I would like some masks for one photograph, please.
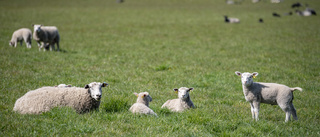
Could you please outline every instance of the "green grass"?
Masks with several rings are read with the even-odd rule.
[[[226,5],[225,1],[201,0],[172,0],[168,1],[154,0],[128,0],[124,3],[118,4],[113,0],[67,0],[44,1],[30,0],[0,0],[0,116],[0,136],[320,136],[320,99],[319,95],[320,87],[320,21],[319,16],[301,17],[296,15],[277,18],[271,16],[272,12],[283,13],[289,12],[291,4],[297,1],[288,0],[279,4],[272,4],[266,0],[254,5],[248,0],[240,5]],[[70,108],[56,108],[49,112],[39,115],[21,115],[12,111],[15,101],[30,90],[63,83],[81,87],[93,81],[106,82],[110,85],[103,89],[103,97],[99,111],[80,115]],[[262,104],[258,122],[252,121],[249,103],[245,101],[239,77],[234,74],[235,71],[248,72],[259,72],[259,76],[254,81],[279,83],[294,87],[302,87],[305,92],[295,92],[294,104],[297,110],[299,120],[284,123],[285,114],[278,106],[274,106]],[[8,43],[14,30],[24,27],[32,29],[31,24],[54,25],[58,27],[61,37],[60,46],[63,52],[39,52],[34,40],[31,49],[27,49],[25,45],[15,48],[9,47]],[[168,99],[178,98],[172,89],[184,86],[195,88],[191,93],[191,98],[197,108],[180,113],[173,113],[165,109],[161,109],[161,105]],[[133,93],[148,91],[153,98],[150,106],[160,117],[133,115],[127,110],[137,100]],[[241,18],[241,24],[227,24],[223,22],[223,15]],[[320,0],[310,0],[306,2],[319,13],[320,11]],[[266,23],[258,23],[258,18],[263,18]]]

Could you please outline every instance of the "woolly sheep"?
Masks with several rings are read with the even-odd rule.
[[[153,110],[149,108],[149,102],[153,101],[152,100],[152,97],[150,96],[148,92],[140,92],[142,93],[137,94],[139,93],[133,93],[138,97],[136,102],[137,103],[135,103],[131,106],[129,110],[133,113],[136,113],[149,115],[153,115],[157,116],[157,115]]]
[[[274,105],[278,105],[286,114],[285,122],[289,121],[290,119],[291,114],[295,120],[298,120],[297,116],[296,111],[292,103],[293,99],[293,91],[296,90],[302,91],[301,87],[290,88],[287,86],[281,84],[273,83],[267,83],[253,82],[253,78],[254,78],[259,75],[258,74],[257,72],[252,73],[248,73],[248,72],[243,73],[236,71],[235,73],[236,75],[241,76],[241,80],[243,89],[243,91],[246,101],[250,102],[251,108],[252,118],[258,121],[258,117],[259,113],[260,103],[264,103]]]
[[[233,18],[226,16],[224,16],[226,24],[227,23],[238,23],[241,21],[237,18]]]
[[[178,92],[178,99],[175,99],[169,100],[164,103],[161,108],[167,108],[172,111],[175,112],[181,112],[187,109],[194,108],[196,107],[194,105],[190,98],[189,92],[193,90],[193,88],[182,87],[178,89],[174,89],[175,92]]]
[[[38,44],[39,50],[40,51],[43,47],[45,52],[46,48],[52,47],[49,49],[51,50],[55,50],[55,48],[54,44],[58,45],[57,46],[57,51],[59,51],[59,46],[60,36],[57,27],[53,26],[34,25],[33,25],[32,25],[34,28],[33,36],[34,40],[36,40]]]
[[[44,87],[28,92],[23,96],[17,100],[14,106],[13,111],[23,114],[40,114],[44,112],[50,111],[53,107],[61,107],[66,106],[75,109],[77,113],[84,113],[88,112],[92,110],[99,110],[100,101],[102,93],[101,87],[105,87],[109,84],[105,83],[93,82],[83,88],[75,87],[64,88],[54,87]]]
[[[10,47],[11,46],[17,47],[17,43],[20,42],[21,47],[22,45],[23,40],[25,41],[27,48],[31,48],[31,44],[32,34],[31,30],[27,28],[22,28],[20,29],[19,29],[15,31],[14,32],[12,35],[12,37],[9,43]]]

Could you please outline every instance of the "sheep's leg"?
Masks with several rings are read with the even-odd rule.
[[[256,121],[260,120],[259,119],[258,117],[259,113],[260,103],[258,102],[253,102],[251,103],[253,107],[253,115]]]
[[[290,105],[291,113],[294,119],[297,120],[298,120],[297,113],[296,115],[296,110],[293,105],[292,102]]]
[[[40,52],[41,50],[41,44],[38,40],[37,43],[38,46]]]
[[[252,119],[255,119],[254,107],[252,102],[250,102],[251,110],[252,115]]]
[[[280,107],[286,114],[285,122],[288,122],[290,120],[291,114],[291,110],[289,105],[286,105],[286,103],[281,103],[283,104],[279,104]]]
[[[23,41],[21,39],[20,44],[21,47],[23,42]]]
[[[19,41],[15,41],[14,45],[15,49],[17,46],[17,42]]]
[[[60,51],[59,46],[59,42],[55,43],[57,44],[57,51]]]

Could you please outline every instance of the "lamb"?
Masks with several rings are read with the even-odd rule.
[[[45,52],[46,48],[52,47],[50,49],[52,52],[52,49],[55,50],[55,48],[54,44],[58,45],[57,46],[57,51],[59,51],[59,46],[60,36],[57,27],[53,26],[34,25],[33,25],[32,25],[34,28],[33,36],[34,40],[36,40],[38,44],[39,50],[40,51],[43,47]]]
[[[241,21],[237,18],[231,18],[227,16],[224,16],[226,24],[227,23],[238,23]]]
[[[193,88],[182,87],[178,89],[177,88],[173,90],[176,92],[178,92],[178,99],[174,99],[166,101],[162,106],[161,108],[167,108],[172,111],[175,112],[181,112],[187,109],[194,108],[196,107],[194,105],[190,98],[189,92],[193,90]]]
[[[19,29],[15,31],[14,32],[10,41],[9,44],[11,46],[17,47],[17,43],[20,42],[21,47],[22,45],[23,40],[25,41],[27,48],[31,48],[31,44],[32,34],[30,29],[26,28],[22,28],[20,29]]]
[[[109,84],[105,83],[93,82],[83,88],[75,87],[64,88],[54,87],[44,87],[28,92],[23,96],[16,101],[14,106],[13,111],[23,114],[40,114],[44,112],[50,111],[53,107],[70,107],[77,111],[76,112],[80,114],[88,112],[94,110],[99,110],[99,108],[102,92],[101,87],[105,87]]]
[[[136,113],[148,115],[153,115],[157,116],[157,115],[153,110],[149,108],[149,102],[153,101],[152,100],[152,97],[150,96],[148,92],[140,92],[142,93],[137,94],[139,93],[133,93],[138,97],[136,102],[137,103],[135,103],[131,106],[129,110],[133,113]]]
[[[278,105],[286,114],[285,122],[286,122],[290,121],[291,114],[295,120],[298,120],[297,114],[292,102],[293,100],[293,91],[296,90],[302,91],[301,87],[290,88],[287,86],[281,84],[273,83],[267,83],[253,82],[253,78],[254,78],[259,75],[258,74],[257,72],[252,73],[244,72],[246,73],[241,73],[238,71],[235,72],[236,75],[241,76],[241,80],[243,89],[243,91],[246,101],[250,102],[251,108],[252,118],[258,121],[258,117],[259,113],[260,103],[264,103],[274,105]]]

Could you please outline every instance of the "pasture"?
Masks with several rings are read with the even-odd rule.
[[[272,16],[273,11],[282,14],[293,11],[291,4],[297,2],[297,0],[287,0],[278,4],[273,4],[266,0],[255,4],[248,0],[239,5],[227,5],[224,0],[128,0],[120,4],[113,0],[56,0],[52,1],[30,0],[0,0],[0,88],[0,136],[320,136],[320,16],[301,17],[295,14],[278,18]],[[83,87],[93,81],[106,82],[110,85],[103,89],[100,110],[84,114],[78,114],[70,108],[56,108],[51,111],[38,115],[22,115],[12,111],[15,101],[28,91],[45,86],[52,86],[64,83],[79,87]],[[304,92],[294,91],[294,102],[299,120],[285,123],[285,113],[277,106],[261,104],[258,123],[252,120],[249,103],[245,101],[239,77],[235,75],[234,71],[247,72],[256,72],[260,74],[254,80],[258,82],[272,82],[303,88]],[[13,32],[20,28],[26,27],[33,30],[31,24],[39,24],[57,26],[61,37],[60,46],[61,52],[49,51],[39,52],[36,41],[32,40],[32,49],[27,49],[24,43],[16,48],[10,47],[8,43]],[[197,108],[180,113],[173,113],[160,107],[166,100],[176,98],[173,88],[191,87],[195,88],[189,95]],[[153,99],[150,106],[160,117],[133,115],[127,110],[137,100],[133,92],[149,92]],[[298,0],[303,4],[307,4],[320,14],[320,0]],[[224,22],[224,15],[241,19],[240,24],[228,24]],[[264,23],[259,23],[258,18],[263,18]]]

